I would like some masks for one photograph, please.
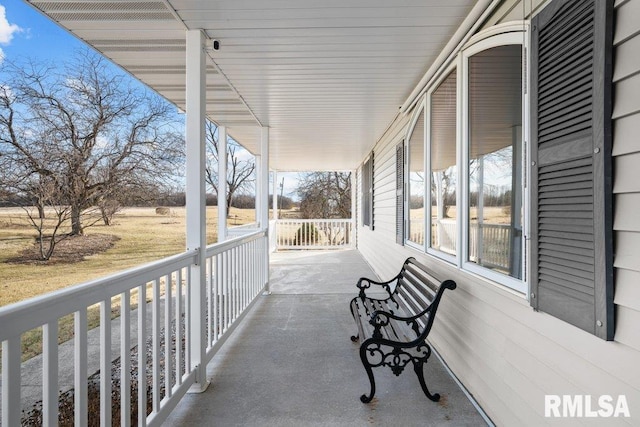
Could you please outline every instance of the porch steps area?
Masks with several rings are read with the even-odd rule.
[[[164,424],[174,426],[368,426],[373,425],[434,426],[438,425],[467,426],[487,425],[485,420],[434,355],[425,368],[425,377],[431,391],[443,395],[439,404],[426,399],[411,366],[397,378],[387,367],[375,369],[377,391],[373,402],[367,405],[360,402],[359,395],[369,391],[369,383],[359,358],[359,346],[348,339],[356,331],[349,309],[349,301],[356,293],[355,283],[361,276],[376,277],[357,250],[335,251],[294,251],[271,254],[271,294],[261,297],[209,365],[207,371],[211,384],[203,394],[187,394]]]

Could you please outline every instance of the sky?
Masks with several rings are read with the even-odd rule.
[[[0,0],[0,62],[5,60],[16,61],[26,58],[31,58],[44,61],[61,62],[67,56],[72,54],[75,50],[85,47],[86,44],[44,16],[37,10],[21,0]],[[278,173],[278,185],[284,180],[284,195],[298,200],[295,190],[298,180],[298,173]]]

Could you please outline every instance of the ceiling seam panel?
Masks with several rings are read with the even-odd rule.
[[[250,113],[251,115],[260,127],[263,127],[263,125],[247,102],[237,89],[231,82],[227,75],[223,71],[211,55],[209,51],[205,50],[208,56],[215,68],[218,74],[221,75],[229,86],[238,97]],[[178,13],[169,0],[162,0],[165,6],[180,23],[184,26],[185,30],[190,30],[190,29]],[[200,29],[208,40],[211,40],[204,29]]]

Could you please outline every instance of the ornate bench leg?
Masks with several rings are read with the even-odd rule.
[[[369,396],[363,394],[360,398],[362,403],[369,403],[374,396],[375,392],[375,382],[371,365],[369,364],[366,353],[366,347],[361,346],[360,350],[360,354],[361,360],[366,371],[370,382],[371,391]]]
[[[350,338],[352,342],[357,342],[359,339],[359,333],[355,333],[357,334],[351,336]],[[352,303],[350,305],[350,309],[352,316],[354,319],[355,322],[356,320],[356,314],[354,313],[353,300]]]
[[[421,362],[414,362],[414,369],[417,375],[422,389],[426,396],[432,401],[437,402],[440,400],[440,395],[437,393],[431,394],[427,387],[424,377],[423,367],[425,363]]]

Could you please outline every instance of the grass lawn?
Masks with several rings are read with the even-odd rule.
[[[126,208],[115,216],[112,226],[96,225],[86,229],[86,234],[110,234],[118,238],[113,247],[104,252],[87,257],[84,261],[68,264],[53,261],[50,265],[35,264],[7,263],[8,259],[15,258],[23,250],[34,243],[35,230],[28,225],[24,211],[18,208],[0,208],[0,306],[9,304],[42,294],[97,278],[184,251],[185,245],[185,208],[171,208],[171,215],[157,215],[154,208]],[[228,222],[230,226],[254,222],[255,211],[231,208]],[[217,238],[217,207],[207,207],[207,241],[212,244]]]

